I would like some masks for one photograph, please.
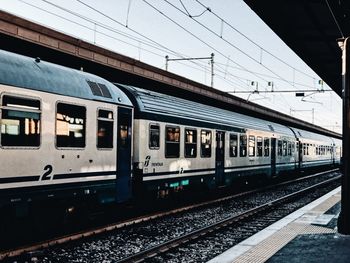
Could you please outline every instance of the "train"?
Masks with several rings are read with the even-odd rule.
[[[112,83],[96,75],[13,53],[0,50],[0,121],[1,125],[0,142],[0,208],[25,207],[42,202],[55,202],[64,200],[68,203],[78,200],[102,204],[113,203],[124,203],[149,193],[159,198],[187,189],[214,189],[234,185],[236,179],[257,176],[268,179],[289,172],[324,166],[339,165],[342,151],[340,139],[249,116],[215,106],[119,83]]]

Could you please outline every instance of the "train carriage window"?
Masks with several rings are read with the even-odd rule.
[[[263,154],[263,138],[259,136],[257,138],[257,156],[262,156]]]
[[[280,140],[278,140],[278,144],[277,147],[278,145],[277,150],[278,156],[282,156],[282,141]]]
[[[178,127],[172,127],[166,126],[166,130],[165,147],[165,157],[168,158],[177,158],[179,157],[180,149],[180,128]]]
[[[40,124],[41,114],[40,101],[32,99],[22,98],[12,96],[4,95],[2,99],[1,116],[1,145],[4,146],[36,147],[40,146]]]
[[[282,146],[283,156],[287,156],[287,141],[286,142],[284,139],[283,144]]]
[[[201,130],[201,157],[211,157],[211,150],[212,138],[211,140],[212,135],[211,131],[203,130]]]
[[[104,110],[100,109],[99,111],[98,109],[97,128],[97,148],[101,148],[99,149],[106,148],[113,148],[113,128],[114,124],[113,113],[112,111]]]
[[[240,157],[246,157],[247,155],[247,136],[242,134],[240,136]]]
[[[255,136],[249,136],[249,146],[248,150],[249,152],[249,156],[251,157],[255,156]]]
[[[195,158],[197,155],[197,130],[193,129],[185,129],[185,157],[190,158]]]
[[[293,142],[291,142],[291,153],[294,154],[295,152],[295,143]]]
[[[307,148],[306,144],[303,144],[303,155],[306,155],[306,148]]]
[[[159,149],[160,145],[160,127],[159,125],[151,124],[149,127],[149,148],[152,149]]]
[[[86,107],[62,103],[57,103],[56,124],[56,147],[65,147],[84,148],[86,144],[85,142],[86,132]]]
[[[231,132],[230,137],[230,157],[237,157],[238,149],[238,138],[237,134],[232,134]]]
[[[292,146],[291,142],[288,142],[287,145],[288,151],[288,155],[291,156],[292,154]]]
[[[264,156],[269,156],[270,144],[269,146],[270,142],[270,139],[265,137],[264,140]]]

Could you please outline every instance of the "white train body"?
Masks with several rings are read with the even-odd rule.
[[[0,63],[3,68],[8,67],[1,71],[0,97],[1,121],[0,152],[0,206],[12,203],[31,202],[37,199],[43,200],[53,198],[65,199],[86,198],[94,198],[101,202],[107,202],[112,200],[124,201],[130,198],[131,192],[131,184],[132,106],[130,101],[123,93],[110,83],[93,75],[5,52],[0,52]],[[120,137],[121,133],[128,142],[128,149],[124,151],[120,145]]]
[[[285,172],[327,165],[339,164],[340,160],[339,149],[340,140],[326,136],[237,113],[216,107],[202,104],[188,100],[124,85],[118,85],[129,97],[135,106],[134,135],[134,173],[137,184],[146,191],[168,192],[172,190],[177,190],[192,186],[204,186],[210,188],[220,187],[233,184],[236,178],[257,175],[267,177],[276,176]]]

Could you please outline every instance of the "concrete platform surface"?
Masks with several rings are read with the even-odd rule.
[[[278,263],[283,262],[294,263],[329,263],[333,262],[340,263],[350,263],[350,237],[337,234],[302,234],[304,235],[299,235],[290,242],[284,247],[280,250],[267,261],[269,263]]]
[[[337,219],[340,211],[340,186],[332,191],[273,224],[209,261],[209,263],[239,263],[248,262],[252,263],[267,262],[338,262],[350,262],[350,236],[342,236],[336,232]]]

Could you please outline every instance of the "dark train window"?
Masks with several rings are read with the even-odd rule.
[[[212,135],[211,131],[203,130],[201,130],[201,157],[211,157],[211,148],[212,138],[211,140]]]
[[[282,156],[282,141],[280,140],[278,140],[277,150],[278,156]]]
[[[237,134],[230,134],[230,157],[237,157],[238,149],[238,138]]]
[[[85,147],[86,119],[86,111],[85,107],[74,105],[62,103],[57,103],[56,124],[56,147],[66,147],[83,148]]]
[[[191,129],[185,129],[185,157],[191,158],[195,158],[197,155],[197,130]]]
[[[257,156],[262,156],[263,154],[263,138],[258,136],[257,139]]]
[[[166,127],[165,153],[165,157],[168,158],[177,158],[179,157],[180,147],[180,128],[178,127]]]
[[[270,142],[269,138],[266,138],[265,136],[264,141],[264,156],[269,156]]]
[[[255,136],[249,136],[249,146],[248,150],[249,152],[249,156],[251,157],[255,156]]]
[[[98,110],[97,127],[97,148],[113,148],[113,128],[114,124],[113,113],[112,111],[104,110]]]
[[[287,141],[283,141],[282,152],[283,150],[283,156],[286,156],[287,154]]]
[[[292,147],[291,142],[288,142],[287,145],[288,151],[288,155],[291,156],[292,154]]]
[[[246,157],[247,155],[247,136],[245,135],[240,135],[240,157]]]
[[[295,150],[295,144],[293,141],[291,144],[291,153],[294,154]]]
[[[22,98],[4,95],[2,100],[1,129],[1,146],[37,147],[40,146],[40,124],[41,114],[40,101],[32,99]]]
[[[303,155],[306,155],[307,151],[306,152],[307,145],[305,144],[303,144]]]
[[[149,148],[152,149],[159,149],[160,145],[160,126],[158,125],[153,125],[151,124],[149,128]]]

